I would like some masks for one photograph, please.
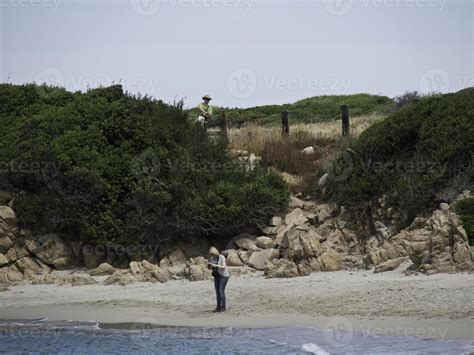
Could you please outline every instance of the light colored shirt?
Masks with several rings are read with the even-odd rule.
[[[218,257],[213,258],[213,263],[223,267],[225,268],[217,268],[217,270],[220,276],[229,277],[229,273],[227,269],[226,262],[226,258],[222,255],[221,255],[217,258]]]
[[[212,115],[212,111],[213,111],[211,106],[204,103],[200,103],[198,107],[200,110],[200,111],[202,114],[207,113],[211,115]]]

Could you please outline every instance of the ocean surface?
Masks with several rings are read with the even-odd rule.
[[[383,337],[364,332],[354,332],[327,330],[305,327],[271,328],[256,329],[246,328],[213,328],[153,326],[145,323],[115,324],[101,324],[93,322],[51,321],[44,319],[32,320],[0,320],[0,352],[21,354],[30,353],[79,354],[194,354],[346,354],[467,354],[474,351],[473,343],[469,341],[449,340],[438,340],[403,337]]]

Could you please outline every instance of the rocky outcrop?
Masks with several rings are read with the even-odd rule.
[[[297,267],[295,263],[289,260],[285,259],[277,259],[267,263],[264,273],[265,276],[269,278],[288,278],[295,277],[299,276],[299,272]]]
[[[47,265],[51,266],[58,270],[66,270],[77,266],[77,258],[74,256],[73,249],[58,236],[54,234],[47,234],[34,239],[30,239],[26,240],[26,247],[30,253]]]
[[[160,267],[164,268],[169,267],[178,266],[182,265],[183,267],[186,263],[187,259],[184,253],[181,249],[177,248],[176,248],[160,260]]]
[[[211,270],[208,269],[207,264],[208,261],[203,257],[198,257],[196,258],[192,258],[186,263],[185,272],[184,270],[185,277],[192,281],[197,281],[210,279],[212,277]]]
[[[473,264],[474,259],[469,246],[467,235],[458,217],[448,204],[443,203],[438,210],[434,211],[430,218],[416,218],[409,227],[397,234],[384,239],[373,237],[367,241],[367,249],[372,263],[377,266],[390,260],[407,256],[413,263],[409,271],[416,271],[425,272],[429,274],[443,272],[467,271],[474,270]]]
[[[150,282],[154,283],[159,282],[163,283],[168,281],[170,276],[167,270],[163,269],[157,265],[151,263],[146,260],[141,261],[143,262],[138,262],[134,261],[130,263],[130,269],[132,274],[138,281],[143,282]]]
[[[252,253],[248,261],[248,265],[258,270],[264,270],[265,268],[266,262],[274,259],[279,257],[280,254],[278,249],[266,249],[266,250],[258,251]]]

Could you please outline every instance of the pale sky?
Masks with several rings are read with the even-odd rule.
[[[313,96],[347,94],[364,92],[394,97],[410,89],[425,92],[454,92],[474,85],[474,6],[472,0],[326,0],[322,1],[218,0],[87,0],[0,0],[0,81],[16,83],[39,82],[55,83],[74,91],[121,82],[127,91],[149,95],[170,102],[184,97],[187,107],[196,105],[204,94],[211,94],[214,105],[246,107],[265,104],[282,104]]]

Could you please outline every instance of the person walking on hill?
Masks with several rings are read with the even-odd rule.
[[[211,247],[209,251],[210,257],[208,264],[208,268],[212,270],[212,274],[214,278],[214,285],[216,294],[217,306],[213,312],[222,312],[226,310],[226,302],[225,289],[230,275],[227,269],[225,256],[220,254],[218,250],[214,247]]]
[[[209,124],[211,120],[212,116],[212,108],[209,104],[212,99],[209,95],[206,95],[202,98],[203,102],[199,104],[198,109],[199,107],[199,112],[198,123],[203,127]]]

